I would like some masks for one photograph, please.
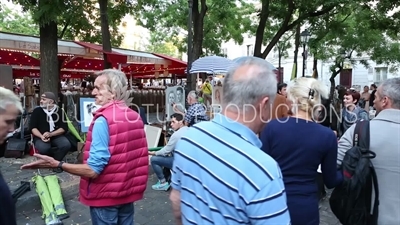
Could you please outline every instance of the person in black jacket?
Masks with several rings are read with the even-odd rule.
[[[321,103],[323,108],[320,112],[318,119],[319,123],[324,126],[332,129],[332,125],[331,127],[332,121],[331,106],[331,101],[328,99],[321,99]],[[324,183],[322,175],[322,173],[318,173],[317,179],[318,191],[318,196],[320,200],[326,196],[326,192]],[[333,130],[334,133],[337,134],[337,132]]]
[[[22,111],[22,105],[18,96],[17,96],[10,90],[0,87],[0,144],[4,143],[6,139],[8,134],[14,131],[15,127],[15,122],[17,117]],[[16,215],[15,206],[12,197],[11,193],[5,181],[0,172],[0,225],[16,225]]]

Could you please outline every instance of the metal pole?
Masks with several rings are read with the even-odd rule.
[[[189,90],[191,89],[192,82],[192,78],[190,74],[190,72],[192,61],[192,41],[193,37],[192,30],[192,14],[193,0],[188,0],[189,11],[188,22],[188,27],[187,46],[187,81],[186,85]]]
[[[303,64],[302,77],[305,77],[306,60],[306,54],[305,49],[306,45],[307,44],[303,43]]]

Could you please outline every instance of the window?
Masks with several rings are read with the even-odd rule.
[[[247,56],[253,56],[254,55],[254,51],[253,46],[254,45],[250,44],[246,46],[247,48]]]
[[[379,82],[383,81],[387,79],[388,68],[386,67],[376,67],[375,70],[374,82]]]

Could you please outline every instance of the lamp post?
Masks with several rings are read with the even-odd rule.
[[[192,14],[193,0],[188,0],[188,8],[189,12],[188,21],[188,27],[187,46],[187,80],[186,85],[189,90],[191,89],[192,82],[190,72],[192,61],[192,41],[193,37],[192,30]]]
[[[302,53],[303,59],[303,66],[302,77],[305,77],[306,60],[307,59],[306,46],[309,40],[310,35],[311,36],[308,30],[306,28],[302,33],[301,31],[300,38],[301,38],[301,42],[303,45],[303,55]]]

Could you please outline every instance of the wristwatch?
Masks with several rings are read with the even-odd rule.
[[[63,171],[62,165],[66,162],[62,161],[60,161],[57,167],[58,168],[62,170]]]

